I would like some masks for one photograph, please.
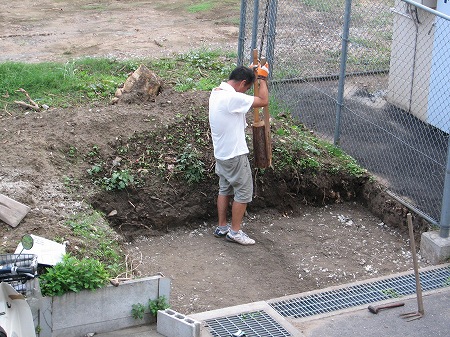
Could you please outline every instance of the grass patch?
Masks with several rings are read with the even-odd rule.
[[[124,271],[123,260],[124,262],[124,255],[121,250],[117,234],[111,229],[101,213],[94,211],[89,213],[79,213],[68,219],[65,224],[70,230],[79,240],[76,242],[70,242],[71,252],[76,258],[89,258],[97,260],[101,262],[111,277],[115,277]]]
[[[81,9],[86,10],[90,10],[103,11],[107,9],[107,6],[103,4],[97,3],[91,3],[93,4],[88,4],[80,6]]]
[[[302,3],[311,8],[319,12],[331,12],[337,8],[340,8],[343,4],[339,1],[332,1],[312,0],[300,0]]]
[[[37,104],[60,107],[67,107],[91,101],[108,99],[113,95],[119,84],[125,80],[129,72],[136,68],[136,64],[132,62],[118,62],[108,59],[85,58],[85,59],[68,62],[63,64],[50,62],[35,64],[12,62],[0,63],[0,92],[3,96],[1,102],[3,107],[13,104],[14,100],[25,100],[23,93],[16,92],[20,88],[25,89]]]
[[[318,138],[302,125],[294,120],[286,119],[279,119],[275,124],[275,133],[274,140],[276,140],[273,149],[273,159],[275,171],[281,172],[285,170],[296,172],[305,172],[303,171],[316,172],[325,171],[334,174],[342,174],[357,177],[361,177],[368,172],[358,164],[355,159],[348,155],[340,148],[328,142]]]
[[[221,81],[227,78],[229,73],[235,65],[236,54],[230,53],[226,54],[218,50],[204,51],[194,51],[169,58],[154,60],[136,60],[122,61],[104,58],[86,58],[65,63],[48,63],[30,64],[15,62],[8,62],[0,63],[0,93],[2,97],[0,103],[0,109],[10,109],[16,107],[14,100],[26,100],[25,96],[16,90],[20,88],[25,89],[36,103],[53,107],[70,107],[97,101],[106,101],[112,98],[116,90],[126,79],[129,73],[137,69],[140,64],[144,64],[165,81],[175,84],[175,89],[179,91],[196,90],[210,90]]]
[[[161,10],[181,12],[194,13],[201,13],[207,16],[215,17],[215,20],[220,21],[224,20],[230,13],[234,13],[234,14],[239,20],[240,10],[240,1],[232,0],[213,0],[203,1],[195,0],[197,1],[187,0],[180,0],[173,2],[169,2],[160,0],[156,0],[154,3],[156,9]]]
[[[213,2],[209,1],[205,2],[201,2],[197,4],[192,5],[187,7],[188,12],[193,13],[203,12],[208,11],[214,8],[215,4]]]

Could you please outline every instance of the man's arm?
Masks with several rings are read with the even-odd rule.
[[[259,63],[256,70],[257,76],[257,82],[259,79],[259,87],[257,91],[257,95],[254,96],[254,101],[251,108],[259,108],[267,106],[269,103],[269,96],[268,89],[267,80],[269,73],[269,65],[264,59],[262,67]]]
[[[252,108],[259,108],[267,106],[269,103],[269,97],[267,81],[266,79],[260,79],[260,84],[259,89],[258,96],[254,96],[254,101],[252,105]]]

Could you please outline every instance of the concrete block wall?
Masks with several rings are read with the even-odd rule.
[[[201,323],[197,321],[170,309],[158,311],[157,318],[157,332],[164,336],[169,337],[200,337],[200,333]]]
[[[132,305],[139,303],[146,305],[150,299],[154,300],[161,296],[165,296],[168,302],[170,298],[170,279],[159,276],[154,276],[123,282],[117,288],[111,285],[94,291],[87,290],[76,293],[68,293],[62,296],[44,297],[39,298],[38,321],[34,324],[40,328],[39,337],[78,337],[88,333],[104,333],[144,324],[150,324],[156,321],[147,311],[144,319],[135,319],[132,315]]]
[[[426,258],[431,264],[435,265],[444,263],[450,261],[450,238],[441,238],[439,235],[439,231],[433,231],[429,232],[424,232],[421,237],[420,249],[422,257]]]

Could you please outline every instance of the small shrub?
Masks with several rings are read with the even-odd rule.
[[[144,317],[145,310],[145,306],[143,304],[139,303],[132,305],[132,308],[131,312],[134,319],[143,319]]]
[[[145,311],[148,307],[148,310],[152,316],[157,317],[158,310],[164,310],[170,307],[167,301],[165,296],[159,296],[157,299],[153,300],[149,299],[147,307],[140,303],[133,304],[131,312],[134,319],[143,319],[144,317]]]
[[[168,304],[165,296],[159,296],[157,299],[153,300],[149,300],[148,306],[151,314],[156,317],[157,315],[158,310],[164,310],[170,307],[169,304]]]
[[[47,269],[45,273],[40,276],[40,285],[42,296],[60,296],[68,292],[78,292],[82,290],[94,290],[102,287],[106,285],[109,279],[109,275],[102,263],[96,260],[87,258],[80,260],[67,254],[63,258],[62,262],[57,263],[53,268]]]

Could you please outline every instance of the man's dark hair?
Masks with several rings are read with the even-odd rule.
[[[254,72],[251,68],[244,66],[237,66],[231,73],[229,77],[229,80],[240,81],[244,80],[248,83],[252,84],[256,80]]]

